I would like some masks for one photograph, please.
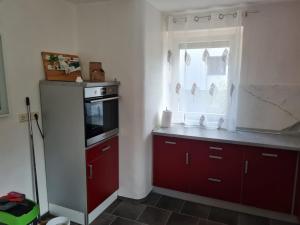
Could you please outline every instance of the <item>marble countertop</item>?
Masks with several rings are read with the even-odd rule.
[[[270,148],[286,150],[300,151],[300,136],[292,136],[277,134],[262,133],[256,132],[240,131],[232,132],[224,130],[218,130],[202,129],[198,127],[187,127],[176,125],[170,128],[160,128],[154,129],[152,133],[155,135],[167,136],[181,138],[197,140],[210,141],[222,143],[227,143],[244,145]]]

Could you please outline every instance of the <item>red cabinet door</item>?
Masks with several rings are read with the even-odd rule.
[[[88,206],[88,212],[90,212],[98,206],[107,198],[117,190],[119,185],[119,179],[118,172],[119,174],[118,151],[118,137],[115,137],[90,149],[86,151],[87,167],[87,184]]]
[[[190,164],[191,168],[190,175],[190,192],[195,194],[235,202],[240,202],[241,198],[241,190],[243,163],[243,152],[233,145],[216,143],[195,141],[192,145],[190,152]]]
[[[295,178],[295,174],[297,157],[297,153],[295,152],[280,150],[276,150],[260,148],[249,148],[245,153],[245,172],[243,186],[243,190],[242,203],[262,208],[289,213],[291,213],[293,196],[293,190]]]
[[[186,164],[187,162],[187,155],[189,147],[189,141],[183,139],[158,136],[154,136],[153,155],[153,182],[154,186],[166,188],[184,192],[188,192],[188,168]]]

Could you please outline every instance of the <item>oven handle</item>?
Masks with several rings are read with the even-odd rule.
[[[92,103],[103,102],[112,100],[116,100],[120,98],[121,97],[112,97],[111,98],[107,98],[96,100],[92,100],[88,102]]]

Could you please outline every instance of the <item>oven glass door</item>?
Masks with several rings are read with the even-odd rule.
[[[118,129],[119,122],[118,113],[119,109],[118,108],[118,97],[113,97],[109,98],[100,99],[86,100],[85,103],[85,126],[87,143],[89,139],[95,139],[95,141],[101,141],[96,137],[102,136],[107,133],[116,129]]]

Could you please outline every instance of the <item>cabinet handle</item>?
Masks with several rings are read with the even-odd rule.
[[[166,141],[165,140],[165,144],[176,145],[176,142]]]
[[[245,160],[245,164],[244,173],[246,176],[248,173],[248,164],[249,164],[248,160]]]
[[[93,179],[93,165],[90,164],[88,165],[89,169],[89,179]]]
[[[189,153],[187,151],[186,156],[186,165],[187,165],[191,164],[189,162]]]
[[[262,153],[262,156],[267,157],[273,158],[277,158],[278,156],[278,154]]]
[[[111,147],[112,146],[108,146],[104,148],[103,147],[102,152],[104,152],[108,151]]]
[[[223,158],[224,157],[212,155],[209,155],[209,158],[212,159],[222,160]]]
[[[208,181],[216,183],[220,183],[223,181],[220,179],[212,178],[208,178]]]
[[[209,149],[214,150],[222,150],[224,149],[220,147],[216,147],[210,146]]]

